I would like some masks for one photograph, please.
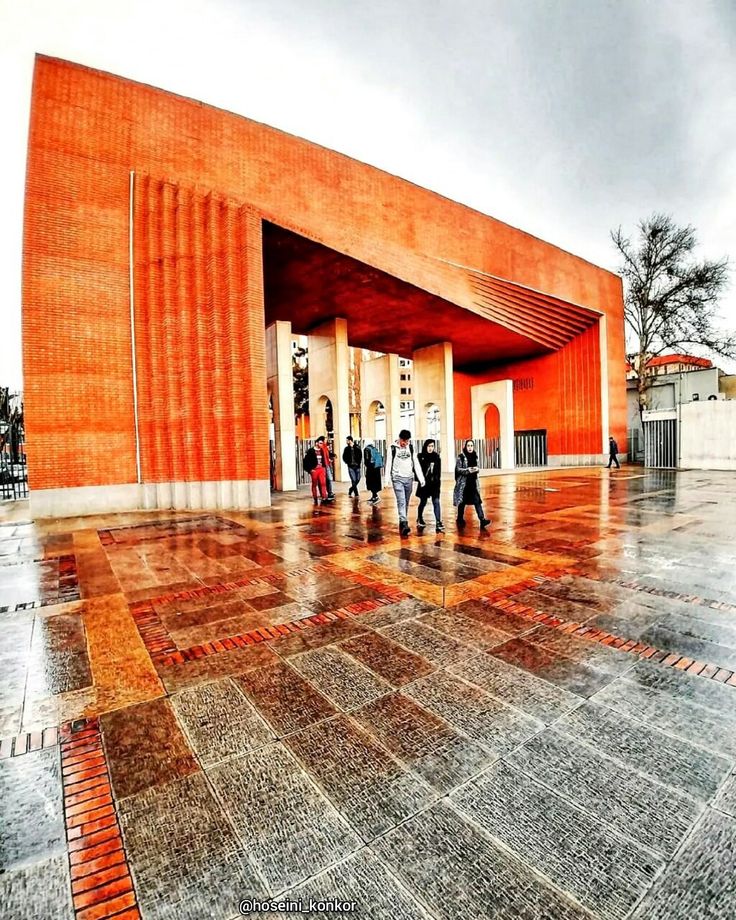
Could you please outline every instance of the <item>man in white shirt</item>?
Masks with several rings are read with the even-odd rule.
[[[411,532],[408,522],[408,508],[415,478],[424,486],[424,476],[416,457],[411,442],[411,434],[408,430],[404,429],[399,432],[398,441],[391,446],[391,458],[388,472],[396,497],[399,520],[399,529],[402,537],[408,536]]]

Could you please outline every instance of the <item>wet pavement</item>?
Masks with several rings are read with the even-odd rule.
[[[443,498],[448,532],[400,537],[389,490],[376,508],[340,493],[335,504],[316,513],[307,494],[276,497],[273,509],[257,512],[143,513],[32,523],[21,505],[0,508],[0,904],[19,918],[233,918],[241,915],[274,916],[257,902],[286,901],[281,916],[296,916],[297,902],[317,917],[655,920],[736,916],[736,476],[728,473],[660,472],[631,468],[522,474],[482,479],[485,506],[494,522],[488,532],[453,524],[449,488]],[[310,901],[342,901],[335,911]]]

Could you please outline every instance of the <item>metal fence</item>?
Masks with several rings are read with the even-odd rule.
[[[11,395],[6,388],[1,388],[0,397],[0,501],[23,499],[28,498],[28,484],[22,402],[11,410],[12,401],[19,401],[19,397]]]
[[[486,439],[473,439],[478,457],[479,469],[500,469],[500,442],[498,438],[488,438]],[[461,453],[465,444],[468,439],[455,439],[455,450],[456,456]],[[451,469],[454,469],[455,458],[453,458]]]
[[[628,462],[635,463],[642,463],[644,459],[644,446],[642,432],[638,429],[627,429],[627,456]]]
[[[548,462],[547,439],[547,429],[542,429],[535,430],[515,431],[514,436],[515,467],[539,467],[546,466]]]
[[[647,467],[666,469],[677,469],[677,420],[673,418],[663,419],[648,420],[643,422],[644,434],[644,462]]]

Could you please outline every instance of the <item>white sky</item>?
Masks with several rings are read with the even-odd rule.
[[[29,105],[34,54],[38,52],[69,59],[204,101],[318,142],[467,204],[611,269],[618,264],[607,233],[619,224],[632,229],[638,219],[658,209],[696,227],[704,257],[736,256],[736,6],[729,0],[371,0],[19,0],[0,0],[0,115],[4,138],[2,148],[3,206],[0,210],[0,384],[21,385],[20,338],[21,231]],[[736,271],[722,310],[726,326],[736,327]]]

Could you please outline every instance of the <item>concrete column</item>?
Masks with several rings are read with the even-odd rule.
[[[413,353],[412,383],[415,405],[416,432],[412,432],[413,436],[422,439],[428,438],[427,410],[430,405],[438,405],[440,416],[440,434],[441,450],[445,457],[445,464],[451,463],[455,455],[453,357],[451,343],[445,342],[419,349]]]
[[[397,438],[400,427],[400,380],[398,355],[388,354],[380,357],[362,361],[361,369],[361,422],[364,439],[374,437],[372,414],[375,402],[381,402],[385,408],[387,442],[390,443]]]
[[[276,466],[275,472],[276,488],[281,491],[291,491],[297,489],[296,474],[295,441],[296,437],[291,343],[292,339],[291,322],[277,321],[266,328],[267,387],[273,404],[273,415],[275,438]]]
[[[335,476],[338,481],[349,481],[346,465],[342,461],[342,453],[346,443],[346,437],[350,434],[349,401],[349,352],[347,328],[347,320],[337,317],[312,329],[309,334],[308,369],[309,382],[310,432],[313,438],[327,433],[324,418],[324,410],[327,399],[332,403],[332,410],[335,460]]]
[[[500,460],[502,469],[515,469],[514,432],[513,380],[508,379],[477,385],[471,387],[471,403],[472,437],[476,439],[485,439],[485,415],[488,408],[491,404],[495,405],[499,411],[500,427],[499,433],[500,441]]]

